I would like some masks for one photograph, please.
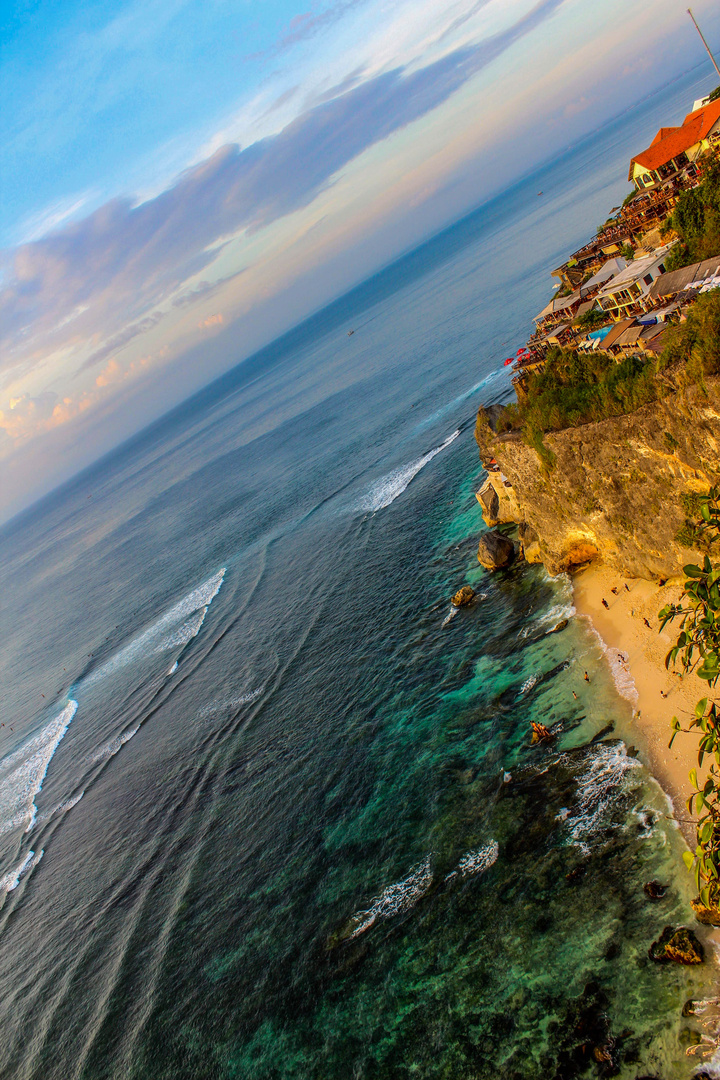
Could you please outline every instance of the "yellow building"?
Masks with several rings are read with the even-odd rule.
[[[640,190],[652,188],[671,178],[695,162],[720,142],[720,98],[686,116],[681,127],[662,127],[648,148],[631,159],[628,179]]]

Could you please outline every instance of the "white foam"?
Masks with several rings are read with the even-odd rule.
[[[442,444],[415,461],[399,468],[381,478],[373,484],[367,494],[357,503],[356,510],[364,512],[375,512],[388,506],[404,492],[414,477],[436,456],[451,444],[461,434],[458,428]]]
[[[459,861],[457,868],[457,872],[464,876],[468,876],[472,874],[476,874],[488,869],[497,861],[499,854],[499,844],[494,840],[488,844],[476,850],[467,852]]]
[[[366,931],[380,918],[389,918],[407,911],[427,892],[433,881],[429,855],[423,863],[418,866],[404,879],[389,886],[377,897],[372,901],[370,906],[355,913],[349,921],[358,923],[349,936],[352,940]]]
[[[208,607],[204,607],[165,638],[157,645],[154,651],[157,653],[169,650],[170,649],[183,647],[198,634],[207,613]]]
[[[539,672],[532,675],[525,680],[521,686],[520,691],[521,694],[525,694],[536,685],[541,676],[541,672]]]
[[[444,405],[418,424],[416,430],[421,430],[436,422],[448,413],[452,411],[460,404],[472,396],[498,376],[506,374],[506,370],[502,367],[491,372],[480,381],[474,384],[468,389]]]
[[[217,700],[208,704],[201,709],[197,716],[197,720],[205,720],[240,706],[254,702],[264,692],[264,685],[248,693],[222,701]]]
[[[77,709],[77,701],[71,700],[61,712],[35,735],[28,740],[16,751],[0,761],[0,834],[22,826],[27,832],[32,828],[37,812],[35,798],[41,789],[49,764]]]
[[[125,744],[132,739],[139,729],[139,723],[136,727],[120,735],[106,744],[90,757],[90,762],[95,763],[108,760],[116,754],[121,748]]]
[[[604,641],[590,619],[586,617],[587,625],[596,638],[606,656],[618,693],[636,707],[639,701],[638,691],[627,663],[621,656],[619,650],[610,648]]]
[[[88,686],[108,675],[112,674],[144,655],[184,645],[198,633],[210,604],[220,589],[227,569],[222,568],[172,607],[137,637],[84,679],[81,685]]]
[[[625,748],[622,744],[607,744],[602,742],[597,744],[597,749],[587,769],[579,778],[577,791],[579,806],[575,814],[567,816],[566,824],[571,841],[586,854],[590,853],[592,838],[604,828],[621,822],[613,821],[612,816],[626,775],[641,766],[636,759],[627,756]]]
[[[441,625],[441,628],[444,628],[457,614],[460,608],[451,605],[450,609],[448,613],[445,617]]]
[[[170,668],[168,672],[168,676],[173,674],[178,668],[178,661],[175,661],[171,668]]]
[[[13,870],[4,875],[0,880],[0,892],[4,892],[8,893],[14,890],[18,885],[22,877],[31,871],[40,861],[45,853],[42,849],[37,855],[31,850],[27,854],[21,863]]]

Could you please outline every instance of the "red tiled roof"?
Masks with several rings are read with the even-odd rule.
[[[650,145],[652,146],[676,131],[681,130],[677,126],[661,127]]]
[[[706,138],[713,126],[720,118],[720,98],[706,106],[688,114],[685,118],[681,127],[661,128],[649,147],[631,159],[629,179],[632,179],[632,166],[636,163],[650,170],[655,170]]]

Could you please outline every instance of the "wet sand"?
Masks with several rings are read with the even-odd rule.
[[[671,750],[667,747],[672,734],[671,721],[675,714],[686,727],[698,700],[708,695],[708,685],[692,673],[682,677],[672,667],[666,671],[665,658],[680,630],[679,621],[668,624],[663,632],[659,634],[658,612],[667,602],[680,600],[683,578],[671,579],[662,587],[650,581],[626,578],[605,566],[590,566],[573,578],[574,600],[578,615],[588,617],[610,651],[609,660],[619,682],[624,676],[631,693],[630,676],[637,692],[633,725],[637,729],[640,748],[648,754],[647,764],[673,802],[676,816],[687,839],[694,843],[694,836],[685,803],[691,789],[688,773],[697,763],[697,739],[695,735],[678,734]],[[608,602],[607,610],[602,603],[603,598]]]

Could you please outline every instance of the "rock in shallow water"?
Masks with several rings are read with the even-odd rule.
[[[690,902],[693,911],[697,920],[702,924],[714,926],[720,926],[720,909],[715,905],[708,907],[704,905],[698,896]]]
[[[659,963],[671,961],[685,965],[694,965],[702,963],[704,958],[704,950],[693,931],[685,927],[666,926],[658,940],[652,943],[649,950],[649,957]]]
[[[491,531],[486,533],[481,537],[478,548],[478,560],[485,569],[502,569],[511,565],[515,556],[515,547],[512,541],[497,531]]]
[[[643,884],[643,890],[648,898],[652,900],[662,899],[667,891],[668,886],[665,886],[654,880]]]
[[[451,602],[454,607],[460,607],[465,606],[471,602],[475,596],[475,591],[469,585],[465,585],[453,596]]]

